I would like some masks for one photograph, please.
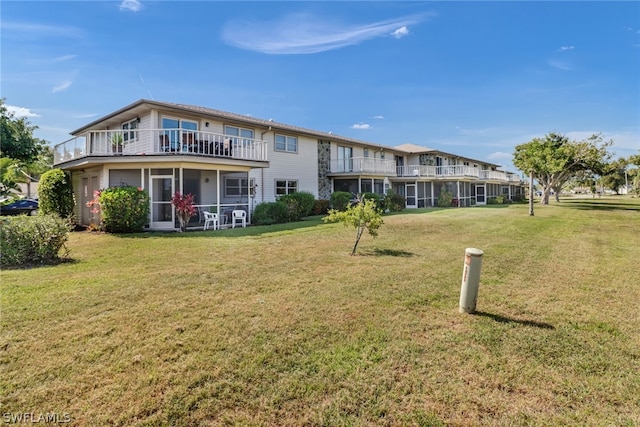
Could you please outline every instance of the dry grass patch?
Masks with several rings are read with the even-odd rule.
[[[635,425],[640,423],[640,342],[637,276],[640,200],[613,197],[590,204],[569,201],[536,210],[536,217],[528,217],[526,206],[421,211],[387,216],[378,238],[363,237],[358,256],[348,256],[354,240],[351,231],[338,224],[324,225],[317,219],[291,225],[179,234],[153,233],[120,237],[103,234],[73,233],[69,245],[75,262],[52,267],[2,272],[2,324],[0,393],[3,413],[42,412],[70,413],[77,425],[505,425]],[[477,316],[457,313],[464,248],[477,247],[485,250]]]

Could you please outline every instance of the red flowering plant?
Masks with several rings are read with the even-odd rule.
[[[181,231],[185,231],[188,223],[191,217],[197,213],[196,207],[194,205],[194,197],[191,193],[183,195],[179,192],[176,192],[173,196],[172,203],[175,208],[180,224]]]
[[[98,230],[102,229],[101,213],[100,208],[100,196],[103,190],[97,190],[93,192],[94,198],[86,203],[86,206],[90,208],[90,212],[93,214],[90,219],[90,229],[98,229]],[[96,218],[98,219],[98,223],[96,225]]]

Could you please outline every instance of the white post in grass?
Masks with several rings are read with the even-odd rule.
[[[459,306],[460,313],[474,313],[476,308],[478,293],[482,260],[483,254],[483,250],[472,248],[467,248],[465,251],[465,257]]]

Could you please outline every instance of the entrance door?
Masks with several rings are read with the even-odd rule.
[[[150,200],[151,204],[151,220],[150,227],[154,229],[175,229],[175,224],[172,202],[172,196],[174,192],[173,187],[173,176],[169,175],[155,176],[151,175],[151,182]]]
[[[485,185],[476,185],[476,204],[479,205],[485,205],[486,203],[486,189]]]
[[[406,183],[405,185],[406,203],[406,208],[417,208],[416,188],[416,184],[414,183]]]

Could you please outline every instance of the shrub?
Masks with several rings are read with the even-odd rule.
[[[501,195],[487,199],[487,204],[491,205],[500,204],[504,204],[505,202],[505,198],[503,195]]]
[[[393,190],[388,190],[383,199],[381,207],[385,210],[389,210],[391,212],[398,212],[402,211],[405,207],[406,202],[405,197],[392,191]]]
[[[3,268],[25,266],[37,264],[51,264],[59,260],[59,254],[68,239],[69,221],[61,218],[53,213],[49,215],[4,217],[0,218],[0,264]]]
[[[348,192],[336,191],[331,194],[330,199],[330,204],[332,209],[340,211],[345,211],[350,204],[352,198],[352,194]]]
[[[284,223],[288,221],[288,208],[286,204],[280,201],[275,202],[264,202],[259,204],[255,207],[251,217],[254,224],[261,225],[269,225],[279,223]]]
[[[382,198],[379,194],[371,192],[364,192],[362,195],[362,199],[365,200],[372,200],[377,208],[380,209],[382,205]]]
[[[309,216],[314,206],[315,198],[313,194],[308,192],[296,192],[294,193],[280,196],[278,200],[286,205],[288,209],[288,221],[300,221],[304,216]]]
[[[44,173],[41,177],[38,190],[39,196],[39,212],[44,215],[49,214],[54,214],[62,218],[71,218],[73,214],[75,202],[71,179],[67,174],[60,169],[53,169]]]
[[[438,207],[451,207],[453,203],[453,194],[447,191],[443,185],[441,192],[437,200],[437,203]]]
[[[314,201],[314,206],[311,213],[313,215],[323,215],[327,213],[329,209],[330,205],[330,201],[325,199],[319,199]]]
[[[113,233],[130,233],[143,231],[144,226],[148,223],[149,217],[149,198],[147,192],[139,188],[128,186],[114,187],[106,189],[100,192],[98,196],[98,200],[102,216],[102,223],[105,231]]]

